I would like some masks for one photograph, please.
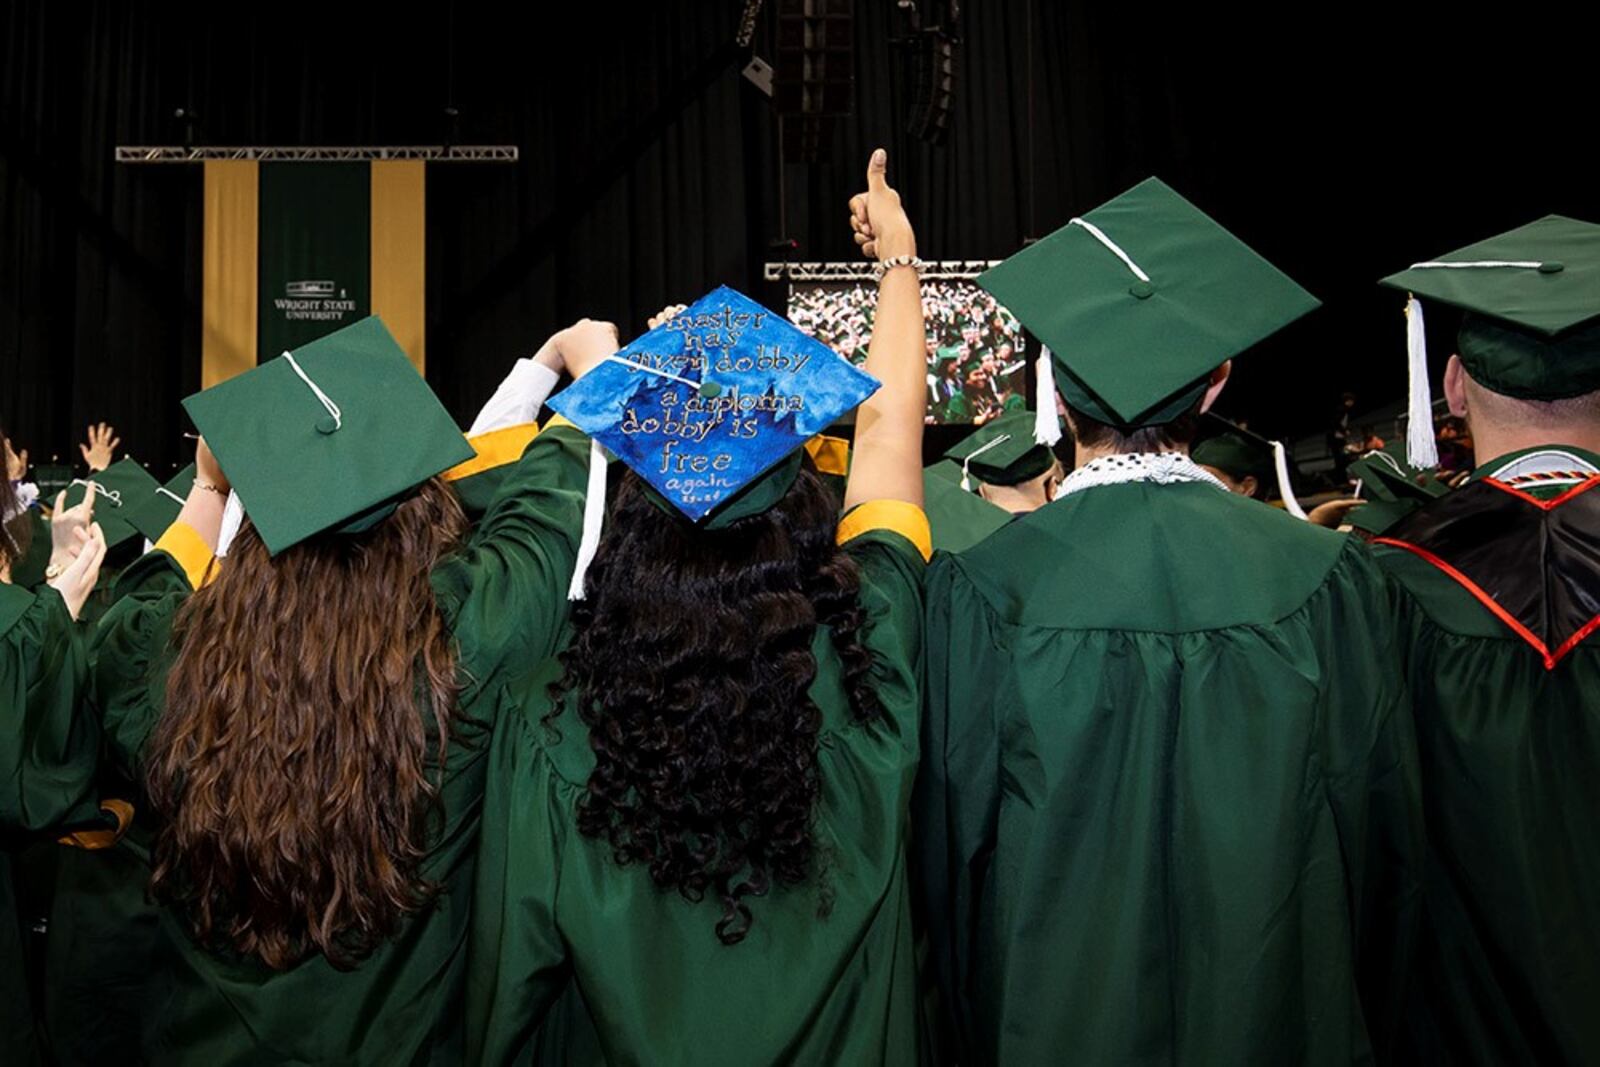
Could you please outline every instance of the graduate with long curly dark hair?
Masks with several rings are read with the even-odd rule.
[[[915,240],[878,152],[850,215],[860,244],[885,265],[866,376],[756,305],[724,290],[651,320],[653,331],[554,404],[611,446],[628,467],[599,527],[589,526],[594,559],[572,588],[578,598],[560,654],[533,666],[522,717],[503,720],[492,745],[468,1002],[471,1063],[513,1063],[571,977],[576,987],[540,1041],[543,1060],[723,1064],[786,1062],[911,1063],[917,1058],[917,992],[906,874],[907,808],[917,760],[921,574],[930,541],[920,496],[924,350]],[[804,440],[876,389],[859,408],[843,516]],[[598,1050],[578,1041],[591,1028]]]

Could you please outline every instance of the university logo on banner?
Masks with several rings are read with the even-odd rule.
[[[370,219],[370,170],[366,163],[265,163],[260,171],[258,350],[265,358],[310,342],[368,316],[371,306]]]

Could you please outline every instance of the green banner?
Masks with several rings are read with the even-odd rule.
[[[371,179],[368,163],[264,163],[259,170],[259,273],[258,358],[264,361],[355,322],[371,313],[370,229]]]

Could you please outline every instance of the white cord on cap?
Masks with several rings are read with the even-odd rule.
[[[163,486],[158,486],[156,489],[157,492],[163,494],[182,505],[186,503],[186,499],[182,497]]]
[[[1465,261],[1457,262],[1431,261],[1412,264],[1409,269],[1428,269],[1445,268],[1450,269],[1469,268],[1496,268],[1539,269],[1545,264],[1539,261],[1514,261],[1490,260],[1488,261]]]
[[[74,479],[69,484],[73,486],[81,485],[111,501],[114,506],[120,507],[122,502],[120,491],[107,489],[98,483],[90,480]]]
[[[1012,436],[1008,433],[1004,433],[974,450],[963,459],[961,487],[964,491],[973,492],[970,475],[970,465],[973,459],[994,448],[1010,440]]]
[[[604,357],[606,361],[618,363],[637,370],[667,378],[682,383],[698,390],[703,383],[696,382],[663,369],[635,362],[613,354]]]
[[[282,354],[294,371],[314,393],[327,412],[334,420],[336,429],[342,428],[342,413],[339,407],[298,364],[291,352],[286,350]]]
[[[1069,225],[1076,225],[1084,229],[1095,237],[1098,241],[1119,258],[1140,281],[1150,282],[1150,278],[1128,255],[1125,251],[1114,242],[1099,228],[1094,224],[1084,219],[1075,217],[1069,220]]]
[[[1417,468],[1433,468],[1439,463],[1432,417],[1431,387],[1429,383],[1426,342],[1422,306],[1414,295],[1409,295],[1407,305],[1408,372],[1410,381],[1407,438],[1408,463]],[[1546,264],[1541,261],[1480,260],[1476,261],[1428,261],[1412,264],[1409,269],[1506,269],[1545,270]],[[1550,270],[1559,271],[1560,264],[1550,264]]]
[[[601,535],[606,502],[607,458],[599,440],[591,439],[590,462],[581,537],[568,594],[568,600],[584,600],[586,575],[596,553]]]

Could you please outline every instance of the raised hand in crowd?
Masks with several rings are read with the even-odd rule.
[[[19,452],[13,450],[11,443],[7,440],[4,447],[7,476],[11,481],[20,481],[25,477],[28,466],[28,450],[24,449]]]
[[[888,185],[886,178],[887,152],[878,148],[870,159],[868,173],[868,191],[854,196],[850,201],[850,219],[855,241],[866,257],[881,260],[916,254],[916,244],[914,232],[902,205],[898,192]]]
[[[61,542],[56,539],[47,583],[62,596],[73,619],[78,619],[84,605],[95,588],[107,548],[103,532],[98,524],[92,523],[86,528],[73,525],[71,557],[58,572],[56,561]],[[93,497],[92,491],[85,496]]]
[[[867,191],[850,198],[849,213],[855,241],[866,255],[887,266],[880,279],[876,314],[864,369],[882,384],[858,409],[854,454],[845,491],[846,509],[870,500],[900,500],[922,507],[922,437],[925,409],[925,335],[915,234],[897,192],[886,182],[887,154],[881,147],[873,152],[867,170]]]
[[[57,574],[65,570],[78,556],[86,540],[92,523],[97,492],[94,484],[90,483],[86,488],[83,500],[76,506],[69,508],[65,505],[66,490],[57,494],[51,516],[52,553],[47,575]]]
[[[103,471],[110,466],[114,458],[115,450],[120,443],[120,437],[116,436],[115,429],[109,423],[101,422],[88,427],[88,442],[79,446],[84,460],[91,472]]]

